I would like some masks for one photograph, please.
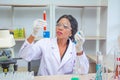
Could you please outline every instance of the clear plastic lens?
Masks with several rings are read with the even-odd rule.
[[[58,23],[55,25],[58,27],[63,27],[65,29],[72,29],[65,24],[62,24]]]

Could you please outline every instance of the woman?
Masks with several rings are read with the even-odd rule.
[[[73,16],[69,15],[62,15],[58,20],[56,26],[56,37],[54,38],[45,38],[40,40],[35,43],[34,42],[35,37],[39,31],[40,27],[44,27],[42,26],[46,25],[46,22],[40,19],[36,20],[34,23],[34,27],[32,35],[25,41],[21,48],[19,53],[21,57],[28,61],[39,59],[41,60],[40,66],[39,68],[38,75],[49,75],[66,74],[72,74],[75,65],[76,53],[80,56],[81,72],[81,74],[87,74],[89,69],[89,65],[88,60],[86,56],[82,50],[82,44],[85,42],[82,40],[82,36],[79,35],[81,34],[77,34],[76,37],[77,41],[75,46],[74,41],[75,41],[74,36],[76,34],[78,26],[78,24],[76,20]]]

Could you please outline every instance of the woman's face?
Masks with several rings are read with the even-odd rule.
[[[56,35],[58,39],[67,39],[72,35],[71,30],[72,30],[71,25],[68,19],[64,18],[62,18],[56,25]]]

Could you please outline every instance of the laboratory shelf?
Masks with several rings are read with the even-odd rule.
[[[106,37],[104,36],[85,36],[85,39],[88,40],[106,40]]]
[[[6,6],[19,7],[47,7],[47,5],[42,5],[34,4],[36,5],[28,4],[0,4],[0,6]]]
[[[85,36],[85,40],[106,40],[106,38],[102,36]],[[14,39],[17,41],[23,41],[27,38],[17,38],[19,39]],[[34,40],[38,40],[42,39],[42,37],[38,37]]]
[[[25,41],[27,39],[25,38],[16,38],[15,41]],[[34,39],[37,40],[35,41],[42,39],[42,37],[38,37]]]
[[[23,38],[19,39],[15,39],[15,41],[24,41],[25,39],[26,38]]]
[[[72,8],[70,7],[74,8],[78,8],[91,7],[107,7],[107,5],[55,5],[58,7],[65,7]]]

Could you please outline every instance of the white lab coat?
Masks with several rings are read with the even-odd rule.
[[[45,38],[40,40],[35,43],[29,44],[26,39],[19,52],[20,57],[21,57],[28,61],[39,59],[41,60],[40,66],[39,68],[38,75],[52,75],[67,74],[72,74],[73,72],[73,68],[75,64],[76,54],[75,45],[69,38],[69,43],[68,47],[64,56],[61,61],[59,50],[57,43],[57,39],[55,38]],[[85,54],[83,54],[80,59],[80,63],[82,67],[81,74],[87,74],[89,69],[89,63],[87,58]]]

